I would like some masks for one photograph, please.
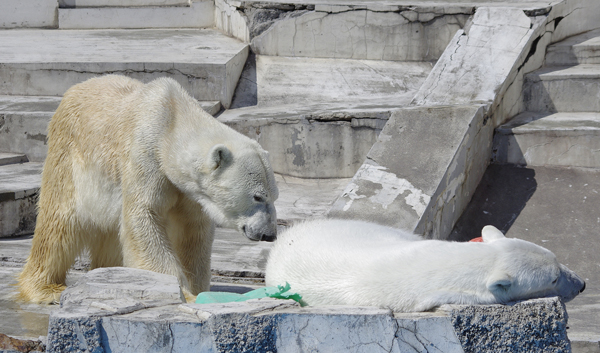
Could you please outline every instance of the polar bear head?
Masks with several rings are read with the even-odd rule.
[[[507,238],[496,228],[492,226],[485,226],[482,231],[483,242],[495,248],[499,254],[495,266],[490,273],[487,282],[487,288],[499,302],[504,303],[533,298],[559,296],[565,302],[571,300],[585,289],[585,282],[571,270],[558,262],[554,254],[541,246],[519,239]]]
[[[252,148],[244,148],[236,153],[224,145],[218,144],[212,147],[205,162],[208,172],[203,179],[203,195],[198,200],[206,209],[212,219],[223,226],[237,229],[245,234],[251,240],[274,241],[277,233],[276,214],[274,203],[278,196],[278,191],[267,153],[257,144]]]

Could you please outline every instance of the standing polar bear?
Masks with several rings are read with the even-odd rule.
[[[426,311],[444,304],[487,304],[502,303],[539,297],[558,296],[568,302],[585,289],[585,282],[566,267],[558,262],[551,252],[535,244],[517,239],[508,239],[497,229],[492,226],[485,226],[482,232],[483,243],[461,243],[433,240],[425,240],[416,235],[396,229],[360,221],[334,220],[320,220],[298,224],[281,234],[271,250],[266,269],[266,285],[271,286],[289,283],[292,291],[299,293],[308,305],[349,305],[386,307],[398,312]]]
[[[274,240],[276,236],[276,213],[274,205],[278,192],[267,154],[257,143],[222,124],[201,109],[197,101],[187,94],[173,79],[161,78],[147,84],[122,76],[110,75],[89,80],[69,88],[50,123],[48,135],[49,148],[43,171],[37,222],[30,255],[19,278],[20,294],[23,299],[35,302],[57,302],[63,289],[67,271],[84,248],[89,250],[92,268],[123,265],[177,276],[187,298],[210,288],[210,260],[215,224],[239,229],[251,240]]]

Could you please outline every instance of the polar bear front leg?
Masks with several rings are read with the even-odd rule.
[[[124,197],[123,218],[120,233],[120,237],[123,248],[123,262],[126,267],[138,268],[171,275],[176,276],[184,290],[184,293],[187,297],[190,287],[189,282],[175,253],[166,231],[166,212],[141,204],[132,204],[132,202],[126,202]]]
[[[215,227],[213,222],[203,210],[201,206],[183,195],[177,204],[169,214],[169,227],[168,232],[177,255],[190,283],[190,291],[195,295],[201,292],[210,290],[211,270],[210,264],[212,245],[214,238]]]

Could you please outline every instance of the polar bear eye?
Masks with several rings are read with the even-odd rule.
[[[552,284],[556,284],[558,280],[558,276],[556,279],[552,281]]]
[[[265,202],[265,198],[259,195],[255,195],[254,197],[254,201],[262,203],[263,202]]]

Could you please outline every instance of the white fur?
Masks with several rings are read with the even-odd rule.
[[[386,307],[398,312],[425,311],[443,304],[482,304],[503,303],[537,297],[560,296],[566,301],[575,297],[584,287],[584,282],[565,266],[559,264],[551,252],[539,246],[522,240],[505,238],[495,227],[487,226],[483,232],[484,243],[461,243],[432,240],[424,240],[419,236],[396,229],[360,221],[338,220],[317,220],[296,225],[281,234],[271,251],[266,268],[266,284],[270,286],[290,283],[292,291],[298,292],[308,305],[350,305]]]
[[[43,172],[38,218],[30,255],[19,280],[22,298],[38,302],[55,302],[64,286],[65,275],[76,257],[84,248],[88,248],[92,259],[92,267],[127,266],[156,271],[177,276],[188,298],[209,288],[210,274],[210,256],[215,224],[239,229],[251,240],[274,240],[277,228],[274,202],[279,195],[267,154],[257,143],[221,123],[201,109],[200,105],[175,81],[164,77],[145,84],[123,76],[110,75],[92,79],[72,87],[65,94],[49,125],[49,149]]]

